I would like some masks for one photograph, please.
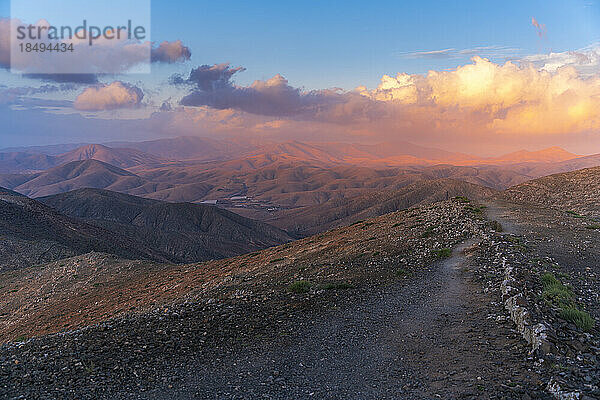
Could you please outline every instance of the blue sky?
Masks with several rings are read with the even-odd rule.
[[[500,46],[522,49],[524,54],[578,49],[600,39],[600,9],[598,2],[574,0],[568,1],[355,1],[232,1],[224,2],[184,1],[153,1],[153,38],[184,39],[193,50],[194,64],[228,62],[248,68],[237,80],[244,83],[282,73],[291,83],[309,88],[341,87],[352,88],[360,84],[375,86],[382,75],[400,72],[423,73],[430,69],[452,68],[464,63],[468,58],[446,60],[408,59],[400,54],[408,52],[447,49],[467,49],[479,46]],[[532,16],[547,26],[547,36],[541,40],[531,24]]]
[[[337,87],[348,89],[361,85],[375,86],[383,74],[394,74],[398,72],[417,73],[456,67],[467,62],[470,56],[448,59],[411,59],[404,53],[448,49],[464,50],[477,47],[494,46],[517,49],[524,55],[551,51],[562,51],[578,49],[600,40],[600,6],[597,0],[541,1],[537,0],[517,1],[356,1],[234,1],[222,2],[153,0],[152,5],[152,37],[154,41],[182,39],[193,51],[192,64],[209,64],[225,62],[246,67],[247,71],[236,77],[239,83],[246,84],[256,79],[266,79],[278,73],[283,74],[292,84],[310,89]],[[531,23],[532,16],[547,27],[547,35],[540,39]],[[0,0],[0,16],[10,14],[9,0]],[[495,61],[503,61],[503,54],[495,54]],[[54,5],[60,9],[60,0]]]

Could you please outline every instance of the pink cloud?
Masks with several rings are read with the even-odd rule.
[[[116,81],[108,85],[103,85],[90,87],[84,90],[76,99],[74,103],[74,107],[79,110],[86,111],[94,111],[111,110],[123,108],[134,108],[140,105],[144,95],[141,89],[123,82]]]
[[[531,24],[536,28],[538,36],[541,38],[543,38],[546,34],[546,28],[545,24],[541,24],[537,21],[535,17],[532,17],[531,20]]]

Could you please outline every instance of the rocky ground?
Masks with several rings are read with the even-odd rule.
[[[115,318],[73,331],[50,325],[57,334],[6,344],[0,348],[0,397],[12,399],[161,399],[329,398],[333,399],[430,398],[526,399],[551,397],[547,383],[558,381],[562,390],[577,390],[589,398],[597,397],[596,327],[586,333],[559,318],[555,307],[540,300],[541,285],[535,263],[543,270],[548,259],[536,254],[544,249],[530,245],[528,237],[495,233],[484,218],[484,209],[460,198],[450,201],[394,213],[247,256],[191,266],[173,266],[148,270],[144,278],[115,290],[115,303],[125,303]],[[534,351],[508,317],[501,288],[505,273],[503,257],[518,266],[515,285],[525,288],[532,321],[547,322],[554,347]],[[13,327],[27,327],[29,336],[36,336],[35,328],[22,322],[29,316],[72,321],[71,327],[87,325],[74,310],[65,317],[56,303],[33,309],[14,308],[20,319],[9,319]],[[102,291],[82,296],[85,313],[102,316],[106,312],[95,304],[102,295]],[[83,293],[88,293],[103,274],[87,274]],[[499,219],[505,212],[492,206],[490,219]],[[23,271],[23,279],[33,279],[37,271]],[[135,314],[127,310],[128,304],[139,304]],[[78,284],[70,284],[71,293],[80,293]],[[6,291],[15,290],[15,276]],[[500,222],[507,227],[514,223],[508,220]],[[580,286],[572,289],[581,298]]]
[[[495,242],[490,244],[489,251],[497,254],[490,270],[497,271],[497,267],[503,261],[514,267],[518,284],[523,290],[522,306],[530,312],[531,324],[544,324],[546,340],[536,352],[536,364],[551,377],[549,389],[564,396],[572,395],[583,399],[600,398],[600,334],[598,325],[600,308],[600,278],[598,267],[600,260],[600,233],[590,228],[596,221],[567,212],[502,201],[489,202],[488,216],[500,222],[507,232],[503,235],[496,235]],[[564,309],[575,307],[591,316],[589,327],[583,328],[563,315]],[[549,291],[543,277],[549,275],[555,277],[561,284],[564,292]],[[505,279],[501,276],[495,279]],[[493,286],[498,287],[498,282]]]

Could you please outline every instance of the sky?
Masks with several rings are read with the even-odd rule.
[[[109,75],[84,75],[69,80],[12,75],[2,52],[10,48],[2,38],[2,19],[0,24],[0,74],[0,148],[13,146],[151,139],[177,135],[262,137],[275,140],[336,141],[374,143],[402,140],[481,155],[491,155],[523,148],[534,150],[555,145],[582,154],[600,153],[600,2],[587,0],[555,1],[384,1],[252,2],[235,0],[227,2],[177,1],[151,1],[152,64],[148,75],[115,70]],[[94,62],[121,60],[128,68],[138,60],[125,44],[110,44],[105,53],[95,50],[86,58]],[[10,22],[10,2],[0,0],[0,17]],[[47,68],[61,68],[60,63],[46,63]],[[61,9],[60,2],[53,2],[54,10]]]

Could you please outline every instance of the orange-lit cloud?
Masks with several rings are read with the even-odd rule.
[[[226,65],[203,67],[201,77],[195,69],[193,74],[201,84],[194,82],[191,94],[185,97],[181,104],[208,110],[236,110],[238,114],[236,120],[249,119],[251,115],[263,117],[244,126],[249,129],[254,124],[272,131],[278,127],[289,129],[290,124],[268,122],[286,120],[296,125],[300,122],[342,127],[347,131],[356,134],[361,132],[369,135],[404,138],[408,135],[434,135],[479,137],[488,136],[535,136],[573,134],[600,130],[600,75],[582,76],[574,66],[555,67],[551,70],[541,69],[530,62],[498,64],[480,57],[474,57],[470,63],[448,71],[431,71],[425,75],[400,73],[395,76],[384,75],[378,87],[371,90],[361,86],[350,92],[335,90],[305,91],[292,87],[280,74],[266,81],[257,81],[247,87],[240,87],[230,82],[231,76],[242,69],[231,69]]]
[[[109,85],[103,85],[86,88],[77,98],[74,103],[74,107],[79,110],[86,111],[93,111],[112,110],[122,108],[133,108],[139,106],[144,96],[142,90],[136,87],[119,81],[115,81]]]
[[[426,76],[399,74],[395,77],[384,76],[379,87],[371,91],[362,88],[361,94],[373,100],[384,101],[395,106],[397,114],[419,122],[422,113],[427,113],[440,129],[455,128],[482,133],[543,135],[548,134],[573,133],[600,129],[600,76],[581,78],[574,67],[562,67],[553,72],[537,70],[532,64],[520,66],[510,61],[502,65],[475,56],[472,63],[450,71],[430,71]]]

